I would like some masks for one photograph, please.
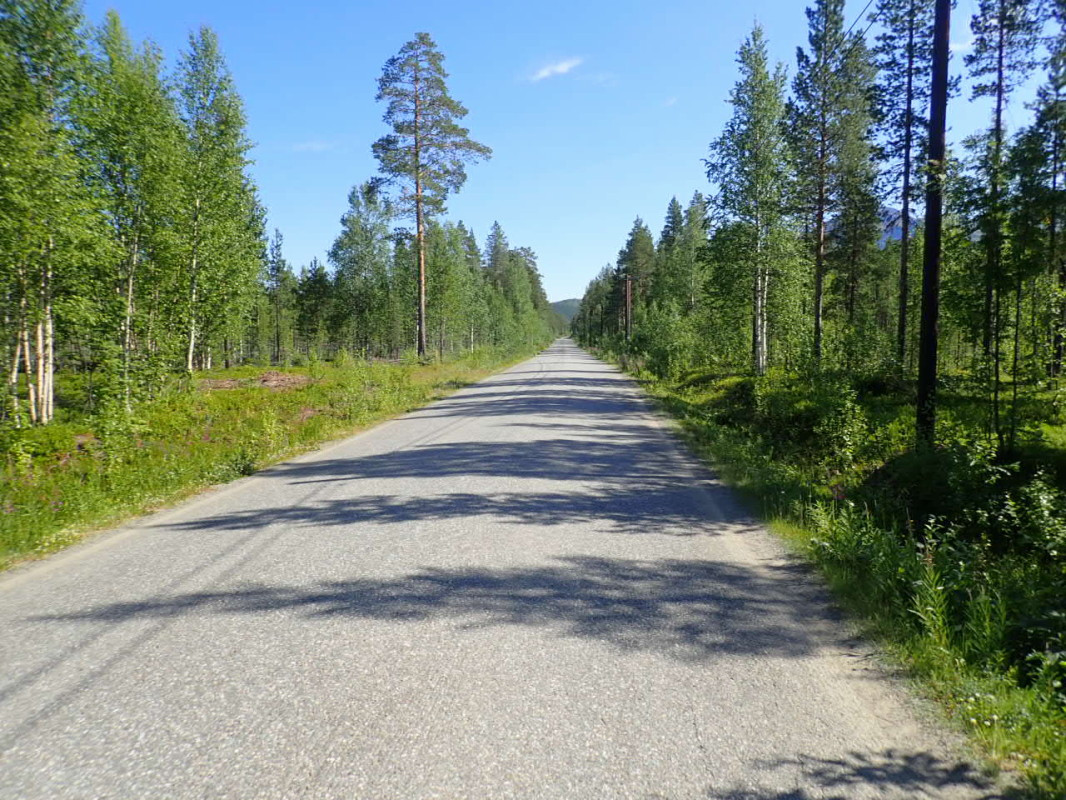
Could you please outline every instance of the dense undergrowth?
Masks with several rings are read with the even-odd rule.
[[[648,373],[639,361],[621,359],[679,422],[686,437],[731,483],[741,488],[776,528],[819,565],[843,601],[867,621],[872,633],[900,658],[997,763],[1018,768],[1034,797],[1066,797],[1066,471],[1062,438],[1066,414],[1051,392],[1036,398],[1024,414],[1027,424],[1014,452],[1005,459],[980,431],[981,399],[967,394],[965,380],[948,381],[942,397],[941,442],[928,453],[911,450],[914,429],[913,386],[893,379],[852,379],[826,374],[814,377],[773,374],[760,378],[692,372],[669,382]]]
[[[49,426],[0,430],[0,569],[23,557],[50,552],[74,542],[86,532],[179,499],[205,487],[247,475],[279,459],[418,406],[442,394],[482,378],[517,355],[485,349],[443,364],[369,363],[348,358],[278,371],[252,367],[213,371],[173,382],[153,400],[137,406],[131,414],[112,408],[90,415],[66,413]],[[58,388],[70,396],[73,408],[83,387],[72,377]]]

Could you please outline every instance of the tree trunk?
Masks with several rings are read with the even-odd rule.
[[[38,412],[37,389],[34,379],[35,370],[33,363],[34,359],[31,348],[28,325],[25,325],[22,332],[23,340],[23,351],[25,370],[27,378],[27,403],[30,413],[31,424],[36,425],[38,421]]]
[[[1023,288],[1023,284],[1019,274],[1016,284],[1014,345],[1012,363],[1012,399],[1009,429],[1008,450],[1014,452],[1016,442],[1018,413],[1020,349]]]
[[[1053,200],[1050,213],[1048,235],[1049,259],[1053,278],[1057,280],[1059,293],[1057,321],[1053,319],[1053,351],[1049,374],[1053,377],[1059,376],[1062,372],[1063,361],[1066,354],[1066,258],[1060,258],[1058,251],[1058,181],[1061,168],[1061,126],[1055,125],[1052,152],[1052,177],[1051,192]]]
[[[916,409],[916,437],[918,447],[932,447],[935,442],[935,428],[937,405],[937,365],[939,330],[939,285],[941,250],[943,187],[946,147],[945,140],[948,85],[948,64],[950,49],[950,24],[951,0],[936,0],[930,106],[929,148],[927,165],[922,297],[919,350],[918,391]]]
[[[197,334],[196,305],[198,301],[197,281],[195,271],[196,260],[194,258],[192,263],[194,271],[192,278],[190,296],[190,312],[186,358],[186,372],[192,373],[195,365],[194,362]]]
[[[37,408],[36,415],[38,424],[45,424],[49,421],[44,411],[45,405],[46,382],[45,361],[44,355],[45,349],[45,328],[43,319],[39,319],[35,325],[36,404]]]
[[[30,417],[30,424],[34,426],[38,422],[37,410],[36,387],[34,382],[35,370],[29,332],[29,310],[27,296],[26,274],[20,267],[19,273],[23,291],[20,301],[20,313],[18,339],[22,356],[27,385],[27,406]],[[15,378],[17,382],[17,368]]]
[[[193,241],[190,266],[190,295],[188,340],[186,356],[186,372],[192,374],[194,367],[194,361],[197,336],[198,270],[199,231],[198,227],[200,204],[200,198],[195,201],[193,221]]]
[[[272,360],[275,365],[281,364],[281,290],[280,281],[274,285],[274,356]]]
[[[139,251],[139,237],[135,236],[131,247],[125,284],[125,308],[122,329],[123,375],[123,384],[124,402],[127,413],[131,412],[132,408],[130,379],[132,348],[132,335],[134,300],[135,273],[138,265]]]
[[[41,267],[39,291],[40,315],[36,328],[37,403],[38,407],[37,417],[39,424],[48,424],[53,417],[54,397],[54,329],[51,291],[52,275],[52,256],[55,242],[49,237]]]
[[[1000,368],[1001,364],[1001,292],[998,284],[1002,266],[1002,236],[1003,222],[1001,216],[1001,177],[1003,134],[1003,118],[1005,95],[1005,31],[1003,23],[1006,18],[1004,3],[1000,0],[997,30],[997,56],[996,95],[993,140],[992,171],[990,193],[992,219],[989,257],[986,278],[986,309],[989,313],[986,323],[986,358],[991,348],[992,366],[992,421],[999,448],[1003,447],[1000,400],[1001,390]]]
[[[824,182],[819,188],[819,203],[816,214],[816,234],[814,300],[813,306],[814,326],[814,337],[813,354],[816,367],[820,367],[822,358],[823,340],[823,304],[826,237],[825,214],[825,203],[826,195]]]
[[[13,358],[11,361],[11,367],[9,373],[9,392],[11,399],[11,405],[10,409],[15,427],[18,428],[22,426],[21,414],[18,391],[18,385],[19,365],[21,354],[22,341],[20,336],[16,335]]]
[[[899,370],[903,372],[906,356],[906,349],[909,290],[910,205],[913,135],[913,113],[914,93],[913,89],[915,49],[915,14],[914,4],[912,0],[908,18],[907,71],[904,120],[903,167],[901,225],[901,247],[899,277],[899,292],[897,330],[897,358]]]
[[[765,374],[767,366],[767,344],[765,339],[767,328],[766,320],[767,280],[766,268],[763,262],[763,243],[762,224],[757,213],[755,221],[756,235],[754,282],[753,315],[753,336],[752,341],[754,370],[757,375]]]
[[[413,82],[414,123],[413,138],[415,186],[416,232],[418,255],[418,298],[417,321],[417,353],[420,358],[425,358],[427,350],[426,317],[426,259],[425,214],[423,204],[423,184],[421,174],[421,140],[420,136],[421,104],[419,92],[420,86],[419,74],[416,70]]]
[[[44,354],[45,366],[44,373],[45,383],[43,416],[45,422],[51,422],[54,417],[54,395],[55,356],[54,317],[50,299],[45,311],[44,328],[44,341],[45,349]]]

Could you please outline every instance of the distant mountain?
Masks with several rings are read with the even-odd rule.
[[[577,298],[573,298],[551,303],[552,308],[569,322],[570,322],[578,310],[581,301]]]
[[[900,241],[902,238],[902,211],[892,208],[882,208],[880,214],[883,226],[882,236],[879,245],[882,249],[891,241]],[[915,223],[914,215],[912,210],[911,217],[912,230]]]
[[[882,230],[878,245],[882,250],[891,242],[899,242],[902,238],[902,212],[896,208],[882,207],[879,213],[882,225]],[[827,227],[830,234],[836,230],[836,220],[830,220]],[[918,221],[912,211],[911,219],[912,233]]]

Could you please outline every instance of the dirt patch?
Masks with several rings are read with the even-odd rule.
[[[84,451],[89,449],[98,441],[96,436],[92,433],[82,433],[74,436],[74,442],[77,451]]]
[[[202,379],[199,383],[200,388],[208,391],[229,390],[241,388],[262,387],[278,390],[292,389],[309,384],[312,379],[307,375],[283,373],[275,370],[269,370],[254,378],[238,379],[234,378],[222,379]]]
[[[242,383],[239,379],[204,379],[199,382],[200,388],[206,390],[217,390],[236,389],[241,387]]]
[[[281,373],[277,371],[268,371],[259,376],[258,381],[258,385],[274,389],[281,389],[294,388],[305,385],[311,382],[311,378],[306,375]]]

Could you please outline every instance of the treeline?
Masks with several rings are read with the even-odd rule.
[[[757,25],[738,51],[739,78],[729,98],[734,112],[704,161],[714,194],[693,200],[685,212],[672,200],[658,242],[638,218],[618,259],[591,282],[573,326],[581,340],[642,355],[653,370],[668,377],[696,367],[728,371],[860,374],[907,378],[915,373],[922,233],[914,211],[924,190],[934,0],[878,0],[869,19],[846,24],[844,0],[819,0],[806,10],[809,32],[790,79],[783,64],[771,65],[763,32]],[[966,139],[948,159],[940,341],[941,369],[964,376],[985,399],[985,427],[1005,449],[1012,445],[1018,427],[1017,396],[1062,373],[1066,327],[1066,158],[1066,0],[981,0],[971,25],[972,47],[962,60],[972,88],[968,101],[987,97],[992,112],[987,129]],[[1036,74],[1043,79],[1025,125],[1008,132],[1006,108],[1020,85]],[[882,31],[873,42],[864,33],[876,23]]]
[[[265,211],[250,173],[250,148],[243,105],[214,33],[206,27],[192,34],[172,71],[155,44],[133,44],[113,11],[99,28],[85,24],[77,0],[0,0],[0,306],[5,386],[0,425],[44,424],[55,418],[57,398],[77,412],[127,411],[175,372],[252,362],[283,364],[298,358],[329,358],[342,349],[364,356],[395,357],[416,345],[416,282],[411,235],[397,228],[392,204],[372,183],[355,189],[330,256],[332,271],[316,261],[295,274],[282,257],[280,234],[268,245],[264,230]],[[472,233],[462,226],[426,220],[427,319],[439,355],[488,344],[515,349],[544,339],[562,323],[550,313],[531,251],[510,249],[498,226],[489,238],[483,261]],[[69,391],[56,391],[56,374],[72,376]]]
[[[394,358],[417,347],[418,256],[414,237],[403,229],[393,230],[397,212],[373,180],[352,189],[340,233],[329,252],[332,273],[316,260],[296,274],[282,255],[282,235],[276,231],[270,243],[264,288],[253,311],[251,351],[261,360],[284,365],[310,357],[333,358],[339,350],[367,358]],[[566,321],[551,309],[541,282],[535,255],[529,248],[511,248],[499,223],[494,224],[481,252],[473,232],[460,223],[428,221],[426,233],[427,259],[426,326],[429,349],[442,358],[486,346],[515,350],[535,346],[566,330]]]

